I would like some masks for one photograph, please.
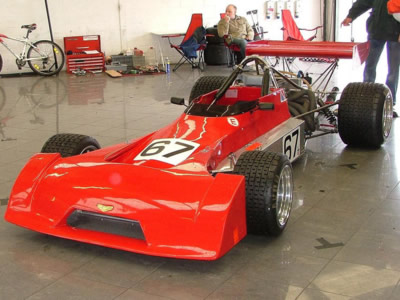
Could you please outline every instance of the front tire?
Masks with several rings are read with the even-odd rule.
[[[43,76],[50,76],[59,73],[64,66],[65,58],[63,51],[60,46],[53,42],[45,40],[35,42],[33,47],[29,48],[27,55],[28,63],[31,69],[36,73]]]
[[[2,56],[0,54],[0,72],[1,72],[3,64]]]
[[[393,102],[391,93],[388,87],[382,84],[362,82],[363,83],[352,83],[348,84],[341,95],[338,113],[338,128],[340,137],[344,143],[353,146],[380,147],[386,140],[389,136],[392,124],[393,114]]]
[[[203,95],[220,88],[225,81],[228,77],[224,76],[205,76],[201,77],[197,80],[192,88],[189,98],[189,103],[190,103],[196,98],[202,95]]]
[[[279,236],[286,227],[290,215],[293,199],[293,179],[291,163],[285,155],[276,153],[260,151],[249,151],[242,154],[235,165],[233,173],[245,176],[246,180],[246,206],[247,232],[253,234]]]
[[[68,157],[82,154],[100,149],[100,146],[96,139],[89,136],[77,134],[56,134],[48,139],[44,145],[41,150],[42,153],[60,153],[62,157]]]

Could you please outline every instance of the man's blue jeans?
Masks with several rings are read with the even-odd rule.
[[[364,71],[364,82],[375,82],[376,76],[376,68],[380,57],[384,47],[387,42],[387,53],[388,73],[386,81],[386,85],[388,86],[391,91],[393,98],[394,105],[396,102],[396,96],[398,84],[399,76],[400,54],[400,43],[395,41],[375,40],[370,40],[370,48]]]

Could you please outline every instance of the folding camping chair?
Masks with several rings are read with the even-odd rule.
[[[169,43],[171,48],[174,48],[181,56],[181,57],[178,63],[172,70],[175,71],[183,64],[187,62],[191,64],[192,68],[200,68],[200,70],[204,70],[204,51],[206,47],[206,31],[203,24],[202,14],[192,14],[191,21],[187,30],[185,34],[181,34],[163,35],[162,38],[168,38]],[[179,45],[175,44],[171,42],[171,38],[182,37],[183,35],[183,39]],[[198,56],[196,52],[200,52]],[[197,56],[198,57],[198,62],[196,61]]]
[[[281,12],[283,27],[282,26],[283,34],[283,41],[312,41],[316,38],[318,33],[318,29],[322,28],[324,26],[318,26],[312,29],[299,28],[294,20],[290,10],[284,8]],[[314,62],[326,62],[330,63],[334,61],[333,59],[317,58],[299,58],[303,61]],[[286,68],[291,72],[290,64],[294,62],[295,57],[290,58],[283,58],[284,69]],[[312,31],[315,33],[307,39],[304,38],[301,31]]]
[[[237,54],[235,53],[239,52],[239,54],[241,50],[239,46],[235,44],[227,44],[227,43],[224,35],[224,44],[228,49],[227,54],[228,58],[227,56],[228,65],[227,63],[228,68],[231,67],[233,68],[234,67],[236,63]],[[241,63],[239,62],[237,62],[237,63]]]
[[[298,27],[295,21],[292,16],[291,11],[283,8],[282,13],[282,17],[283,29],[282,27],[283,33],[283,40],[285,41],[289,40],[306,41],[301,33],[301,30],[308,31],[314,31],[313,35],[307,39],[307,41],[311,41],[315,39],[317,35],[318,31],[318,29],[322,28],[322,26],[318,26],[312,29],[308,29],[298,28]]]

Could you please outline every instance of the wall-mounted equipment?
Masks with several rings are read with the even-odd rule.
[[[271,1],[267,1],[266,18],[269,19],[275,19],[276,17],[276,9],[277,5],[276,1],[270,0]]]
[[[286,9],[286,1],[281,0],[277,2],[277,7],[276,11],[277,11],[276,15],[277,19],[280,19],[281,15],[281,11],[284,9]]]
[[[294,16],[295,18],[299,18],[301,11],[301,2],[302,1],[299,0],[295,1],[295,3],[294,8],[295,6]]]
[[[292,0],[290,2],[289,0],[286,4],[286,9],[290,10],[292,15],[294,16],[295,14],[295,9],[296,1]]]

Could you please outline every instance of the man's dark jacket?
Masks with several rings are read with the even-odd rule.
[[[370,16],[367,21],[367,25],[368,39],[382,40],[391,41],[398,41],[400,33],[400,23],[394,19],[392,15],[388,14],[387,5],[388,0],[357,0],[349,11],[348,17],[353,20],[362,14],[370,9],[372,9]]]

